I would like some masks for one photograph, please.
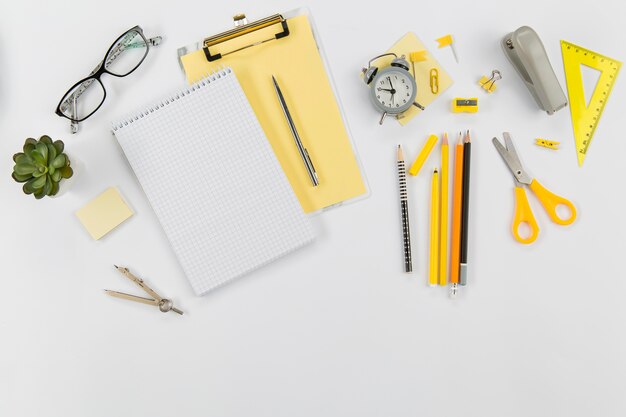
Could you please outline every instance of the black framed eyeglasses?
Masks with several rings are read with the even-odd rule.
[[[133,72],[143,63],[151,46],[156,46],[163,40],[160,36],[146,39],[140,26],[135,26],[119,36],[107,51],[104,58],[89,75],[76,83],[67,91],[57,106],[56,114],[72,121],[72,134],[77,132],[77,123],[85,120],[95,113],[102,105],[106,98],[106,89],[100,79],[104,73],[117,77],[124,77],[129,75]]]

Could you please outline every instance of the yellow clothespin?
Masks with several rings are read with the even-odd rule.
[[[536,138],[535,143],[536,145],[544,147],[550,149],[554,150],[558,150],[559,148],[560,142],[552,141],[547,140],[539,138]]]
[[[454,44],[453,38],[451,34],[446,35],[435,40],[438,42],[438,48],[449,46],[451,47],[454,57],[457,63],[459,62],[456,50]]]
[[[496,90],[497,86],[496,86],[495,82],[501,79],[503,79],[499,70],[493,70],[490,78],[487,78],[487,76],[483,76],[479,81],[479,85],[489,93],[491,93]]]
[[[415,62],[419,62],[426,61],[427,59],[427,50],[421,50],[417,51],[411,52],[410,51],[409,58],[412,64],[413,76],[415,79]]]
[[[478,98],[454,98],[452,102],[452,111],[455,113],[467,112],[468,113],[474,113],[478,112]]]

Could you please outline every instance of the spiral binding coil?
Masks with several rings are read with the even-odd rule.
[[[213,72],[209,73],[199,81],[180,91],[169,96],[152,106],[131,116],[126,117],[121,121],[113,124],[112,129],[114,132],[154,112],[169,105],[187,95],[191,94],[196,91],[227,75],[232,73],[232,69],[229,67],[217,69]]]

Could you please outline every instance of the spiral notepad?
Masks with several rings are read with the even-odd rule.
[[[201,295],[311,242],[314,238],[314,232],[284,174],[233,71],[226,68],[145,110],[114,125],[113,131],[152,206],[195,293]]]

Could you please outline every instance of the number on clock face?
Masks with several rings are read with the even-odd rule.
[[[408,103],[413,93],[413,87],[408,75],[400,72],[393,72],[384,74],[378,79],[374,88],[376,89],[376,100],[385,107],[393,110],[394,109],[404,106]]]

